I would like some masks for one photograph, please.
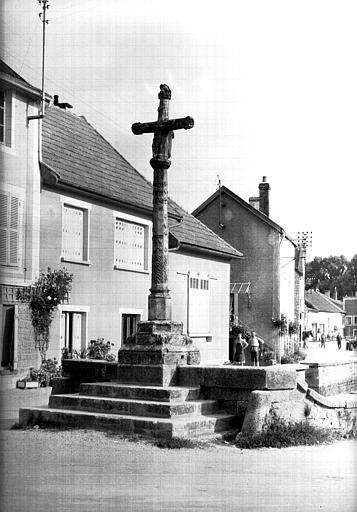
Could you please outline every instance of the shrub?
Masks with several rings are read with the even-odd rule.
[[[62,370],[60,366],[58,366],[58,362],[55,357],[54,359],[48,359],[43,361],[39,369],[30,368],[30,375],[25,379],[32,381],[38,381],[41,386],[47,386],[52,384],[52,379],[58,377],[62,376]]]
[[[86,356],[91,359],[100,359],[108,361],[115,361],[115,354],[110,354],[111,348],[114,344],[109,341],[105,342],[103,337],[96,340],[91,340],[86,352]]]
[[[306,358],[306,354],[303,350],[299,350],[291,354],[286,354],[281,357],[281,364],[294,364],[298,363]]]
[[[336,436],[336,434],[326,429],[312,425],[308,421],[304,420],[299,422],[288,422],[274,414],[271,418],[263,427],[262,432],[252,435],[240,432],[236,438],[235,443],[238,447],[250,449],[257,448],[268,447],[279,448],[291,446],[306,445],[312,445],[332,441]]]

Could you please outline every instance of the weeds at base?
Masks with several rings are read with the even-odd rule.
[[[313,425],[306,421],[296,422],[287,422],[276,416],[275,416],[264,425],[262,432],[253,435],[244,433],[239,433],[234,442],[237,447],[246,449],[265,448],[279,448],[306,445],[315,445],[332,443],[337,440],[357,438],[357,429],[353,428],[348,432],[343,432],[335,430],[331,430]]]

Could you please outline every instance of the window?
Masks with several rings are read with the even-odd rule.
[[[194,274],[190,273],[189,278],[188,316],[188,327],[189,335],[201,336],[207,336],[210,332],[210,325],[209,323],[210,317],[209,311],[210,295],[209,277],[198,274]]]
[[[67,261],[76,262],[89,263],[89,216],[90,204],[72,200],[67,202],[62,199],[63,203],[62,240],[62,254],[61,259]]]
[[[127,338],[132,335],[136,333],[138,323],[141,319],[144,313],[143,309],[124,308],[119,310],[121,330],[121,345],[123,346],[125,343]]]
[[[352,325],[352,316],[346,316],[346,324],[344,325],[348,326]]]
[[[357,325],[357,316],[354,316],[353,319],[353,325]]]
[[[0,144],[10,147],[11,145],[11,135],[12,131],[11,127],[12,117],[12,98],[11,91],[0,91]]]
[[[149,271],[149,223],[145,221],[141,222],[139,219],[126,215],[116,216],[115,215],[115,222],[114,249],[114,268],[136,271]]]
[[[83,306],[60,306],[60,331],[61,349],[65,347],[71,352],[76,351],[80,354],[81,351],[87,347],[87,328],[89,307]]]
[[[15,266],[20,266],[21,262],[21,217],[22,201],[17,197],[9,193],[0,193],[0,263],[4,265]]]
[[[0,91],[0,142],[3,143],[5,142],[5,95],[3,91]]]

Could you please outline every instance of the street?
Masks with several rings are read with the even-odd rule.
[[[355,510],[357,471],[357,440],[345,440],[329,445],[307,446],[278,449],[242,450],[226,444],[208,445],[204,448],[174,450],[160,449],[142,441],[131,442],[122,438],[101,432],[85,431],[31,429],[27,430],[10,430],[10,426],[18,420],[18,407],[28,405],[46,405],[51,387],[32,390],[13,389],[1,392],[0,440],[1,444],[1,510],[8,512],[54,512],[141,511],[236,511],[312,511],[347,512]],[[332,342],[325,348],[308,348],[308,361],[356,358],[356,352],[338,351]]]
[[[2,473],[1,510],[8,512],[67,512],[154,511],[200,510],[213,511],[306,511],[353,512],[356,501],[356,458],[357,440],[340,441],[331,445],[277,449],[243,450],[227,445],[209,446],[204,449],[189,449],[173,450],[161,449],[142,442],[131,442],[101,432],[79,431],[1,430]]]

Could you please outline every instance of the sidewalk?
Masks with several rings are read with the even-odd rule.
[[[19,408],[23,407],[27,407],[48,405],[48,400],[52,390],[51,386],[42,388],[32,389],[17,389],[17,388],[2,390],[0,392],[0,430],[5,430],[10,428],[14,423],[18,422]]]

